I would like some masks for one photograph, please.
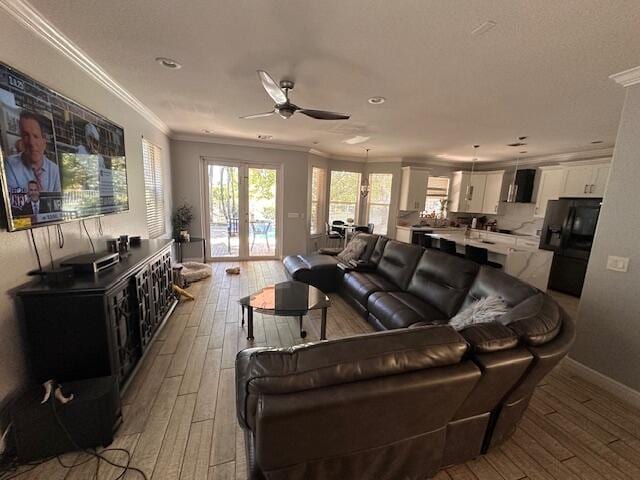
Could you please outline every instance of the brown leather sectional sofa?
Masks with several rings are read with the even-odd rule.
[[[384,332],[296,346],[292,348],[252,348],[239,353],[236,361],[238,418],[246,433],[250,479],[426,479],[441,468],[474,458],[508,439],[526,408],[536,385],[566,354],[575,337],[573,322],[551,297],[506,274],[436,250],[427,250],[373,235],[358,268],[346,268],[330,257],[319,259],[310,256],[288,257],[284,262],[290,277],[310,283],[332,285],[375,327]],[[446,325],[449,319],[472,302],[489,295],[500,295],[512,309],[499,321],[470,327],[458,332]]]

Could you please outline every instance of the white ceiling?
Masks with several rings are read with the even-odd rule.
[[[517,150],[504,146],[520,135],[529,135],[528,156],[535,156],[594,148],[589,142],[602,139],[607,147],[613,145],[625,91],[607,76],[640,64],[640,0],[490,0],[393,0],[192,0],[183,3],[176,0],[56,0],[30,0],[39,11],[176,132],[197,133],[209,128],[215,135],[255,139],[257,134],[273,135],[273,142],[312,147],[334,155],[363,155],[363,147],[372,148],[371,156],[402,156],[465,160],[472,158],[472,144],[481,143],[480,159],[490,161],[512,158]],[[350,121],[316,121],[299,114],[286,121],[276,116],[245,121],[237,117],[272,109],[272,103],[260,85],[255,70],[265,69],[277,79],[285,77],[296,81],[291,100],[300,106],[351,113]],[[159,56],[172,57],[184,65],[174,72],[161,67],[153,59]],[[498,25],[483,36],[472,36],[470,31],[488,19]],[[358,134],[373,137],[366,144],[352,146],[342,142]],[[369,105],[366,98],[377,95],[388,98],[382,106]]]

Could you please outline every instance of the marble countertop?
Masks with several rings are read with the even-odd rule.
[[[434,238],[441,238],[455,242],[460,245],[471,245],[487,249],[487,251],[497,254],[507,256],[512,254],[515,252],[526,252],[537,251],[540,249],[531,247],[506,245],[498,242],[494,243],[484,243],[481,239],[473,238],[466,238],[463,233],[434,233],[430,235]]]

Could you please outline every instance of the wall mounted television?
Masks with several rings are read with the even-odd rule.
[[[0,61],[0,177],[8,230],[16,231],[129,210],[127,175],[123,128]]]

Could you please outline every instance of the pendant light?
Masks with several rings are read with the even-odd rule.
[[[520,154],[527,152],[520,152],[516,158],[515,170],[512,182],[509,186],[507,197],[507,203],[515,203],[517,200],[518,185],[516,185],[516,181],[519,164]],[[520,136],[515,144],[510,144],[510,146],[514,146],[521,147],[527,145],[523,141],[528,137],[524,136]]]
[[[363,198],[367,197],[370,191],[370,187],[367,176],[365,176],[362,183],[360,187],[360,194]],[[369,162],[368,161],[368,157],[370,149],[366,147],[365,151],[366,151],[365,163]]]
[[[473,145],[474,151],[474,156],[472,161],[471,172],[469,182],[467,185],[465,195],[465,199],[467,203],[467,210],[473,197],[473,186],[471,185],[471,181],[474,173],[476,161],[478,160],[477,154],[477,150],[481,145]]]

